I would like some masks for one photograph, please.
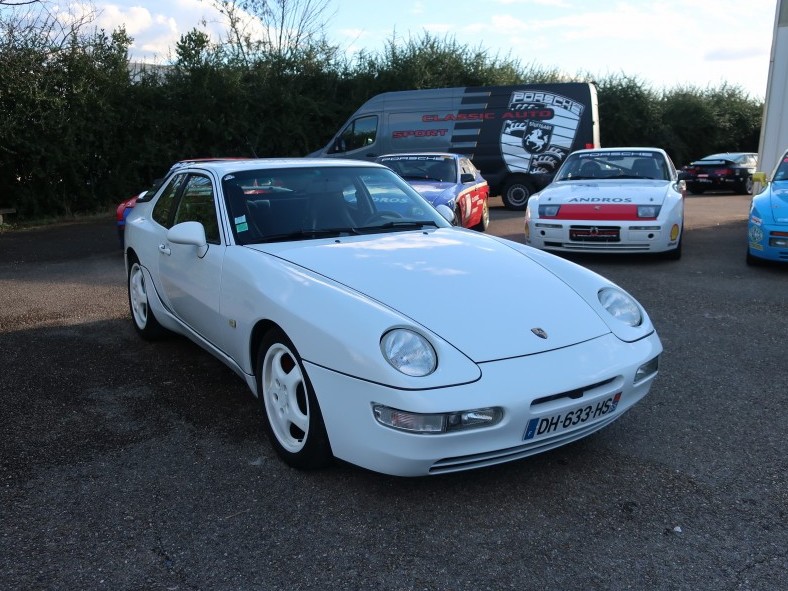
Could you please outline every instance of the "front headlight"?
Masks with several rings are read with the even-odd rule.
[[[388,331],[382,337],[380,343],[381,350],[385,359],[396,369],[406,375],[416,377],[421,377],[431,374],[437,368],[437,355],[433,347],[425,337],[411,330],[399,328]]]
[[[637,214],[638,218],[649,218],[656,219],[659,215],[660,210],[662,206],[654,205],[639,205],[637,208]]]
[[[560,209],[560,205],[553,204],[549,205],[539,205],[539,217],[556,217]]]
[[[616,288],[609,287],[601,289],[598,293],[598,298],[603,307],[616,319],[630,326],[635,327],[641,325],[643,318],[639,306],[635,300],[622,291]]]
[[[374,418],[381,424],[387,427],[416,434],[438,434],[471,429],[490,427],[499,423],[503,416],[503,409],[499,407],[492,407],[443,413],[427,414],[410,412],[392,408],[378,404],[373,404],[372,408]]]

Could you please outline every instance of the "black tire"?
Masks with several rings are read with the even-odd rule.
[[[272,329],[263,338],[258,351],[256,369],[257,386],[264,416],[264,428],[277,454],[291,467],[303,470],[324,468],[332,462],[333,456],[320,409],[302,362],[293,344],[280,329]]]
[[[682,255],[682,251],[683,237],[681,237],[678,244],[676,248],[665,252],[663,257],[668,260],[680,260]]]
[[[692,194],[695,195],[700,195],[704,193],[705,189],[695,186],[687,186],[688,191]]]
[[[472,229],[480,232],[484,232],[488,229],[489,225],[489,205],[487,200],[485,200],[483,207],[482,217],[479,223],[475,225]]]
[[[452,223],[454,226],[459,227],[463,227],[462,218],[462,213],[460,208],[458,204],[455,208],[454,213],[454,219]]]
[[[740,185],[739,192],[742,194],[752,195],[753,189],[753,181],[751,176],[748,176],[744,182]]]
[[[746,257],[746,265],[756,267],[765,265],[765,261],[758,257],[752,255],[748,247]]]
[[[528,200],[533,193],[533,188],[528,182],[521,178],[516,178],[509,181],[505,184],[501,194],[502,202],[507,209],[518,211],[522,211],[526,209]]]
[[[136,332],[143,338],[147,340],[159,340],[169,332],[159,323],[149,305],[148,292],[144,273],[140,264],[137,260],[132,259],[127,280],[129,306],[132,320]]]

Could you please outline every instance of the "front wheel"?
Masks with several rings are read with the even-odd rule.
[[[531,185],[526,181],[520,178],[516,178],[507,182],[504,186],[501,196],[503,204],[507,209],[520,211],[525,210],[528,200],[533,192]]]
[[[264,413],[264,427],[277,454],[290,466],[300,469],[313,469],[325,467],[331,462],[332,454],[321,412],[312,387],[299,356],[293,344],[281,330],[275,328],[265,336],[260,346],[257,359],[257,385]]]

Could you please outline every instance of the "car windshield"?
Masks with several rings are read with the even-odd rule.
[[[451,227],[450,223],[402,179],[387,168],[319,166],[275,169],[246,170],[225,175],[222,181],[222,188],[232,230],[238,245],[268,242],[309,239],[416,229],[427,227]]]
[[[402,154],[382,157],[377,161],[391,169],[407,180],[426,180],[453,183],[457,183],[457,168],[454,160],[451,156],[415,154]]]
[[[566,160],[555,177],[555,181],[622,179],[648,179],[669,180],[668,164],[660,152],[627,150],[627,151],[592,152],[572,153]]]
[[[781,161],[776,169],[774,174],[773,181],[779,182],[782,181],[788,181],[788,152],[783,157]]]

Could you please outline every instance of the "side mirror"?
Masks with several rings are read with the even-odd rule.
[[[204,228],[201,223],[194,221],[187,221],[175,225],[167,231],[166,236],[168,241],[176,244],[191,245],[197,247],[197,254],[199,258],[203,258],[208,251],[208,247]]]
[[[475,181],[475,178],[473,174],[469,173],[461,173],[460,180],[461,183],[464,184],[471,183]]]
[[[454,212],[451,208],[444,204],[440,204],[436,206],[436,209],[444,219],[453,224],[454,218]]]

